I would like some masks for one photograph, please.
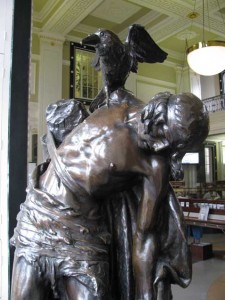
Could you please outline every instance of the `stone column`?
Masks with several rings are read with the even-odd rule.
[[[190,84],[189,73],[189,69],[187,67],[177,66],[176,69],[176,77],[177,93],[188,92],[190,92]]]
[[[194,94],[201,99],[202,99],[201,94],[201,84],[200,75],[191,70],[190,71],[190,91]]]
[[[41,136],[46,133],[46,129],[45,112],[48,105],[62,98],[62,76],[63,54],[63,44],[64,40],[63,36],[58,35],[54,35],[47,33],[40,33],[40,60],[39,83],[39,91],[38,95],[39,111],[38,139],[38,163],[42,162],[42,146],[40,140]]]

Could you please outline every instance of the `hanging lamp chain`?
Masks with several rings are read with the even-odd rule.
[[[204,45],[205,43],[205,17],[204,13],[205,7],[204,9],[205,4],[204,6],[205,3],[204,0],[203,1],[203,38],[202,38]]]
[[[224,25],[225,27],[225,19],[221,9],[221,7],[219,3],[219,0],[217,0],[217,3],[221,17]]]

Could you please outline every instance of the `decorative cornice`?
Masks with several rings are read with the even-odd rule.
[[[66,0],[68,1],[64,1],[63,5],[57,10],[53,16],[49,18],[49,19],[44,26],[43,29],[49,31],[58,32],[63,34],[67,34],[68,33],[92,11],[104,0],[88,0],[82,1]]]
[[[68,35],[66,35],[65,40],[66,38],[66,42],[73,42],[80,43],[81,39],[82,38],[74,36]]]
[[[94,26],[91,26],[83,24],[78,24],[75,29],[75,31],[80,32],[87,34],[94,33],[97,29],[98,28],[96,24],[95,28]]]
[[[44,41],[53,42],[59,44],[60,44],[64,43],[65,39],[65,37],[63,35],[54,33],[52,32],[44,32],[42,31],[38,33],[40,40]]]
[[[177,73],[182,72],[187,72],[188,71],[189,73],[189,67],[187,66],[176,65],[175,69]]]

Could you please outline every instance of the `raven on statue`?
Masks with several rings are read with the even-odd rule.
[[[109,97],[112,92],[119,88],[123,88],[130,72],[137,73],[138,67],[138,63],[154,63],[158,62],[162,63],[167,57],[167,53],[162,50],[153,40],[143,26],[135,24],[129,27],[129,32],[125,43],[123,44],[117,35],[110,30],[100,29],[94,34],[90,35],[82,40],[82,44],[95,47],[96,51],[96,57],[92,65],[99,71],[101,69],[103,81],[103,87],[90,106],[90,110],[91,112],[102,105],[106,102],[109,106]]]

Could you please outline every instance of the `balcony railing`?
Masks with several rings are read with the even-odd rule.
[[[220,95],[208,98],[202,100],[205,105],[206,105],[208,112],[214,112],[218,111],[225,110],[225,94],[221,94],[223,95]]]

